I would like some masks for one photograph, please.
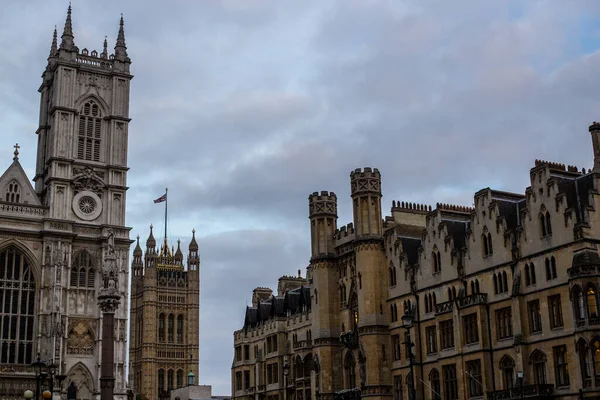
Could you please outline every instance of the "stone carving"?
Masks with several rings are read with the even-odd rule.
[[[115,253],[115,247],[114,240],[115,234],[113,229],[109,227],[108,232],[108,251],[109,255],[114,255]]]
[[[62,230],[68,230],[68,224],[64,223],[54,222],[50,222],[49,227],[53,229]]]
[[[87,323],[83,321],[79,321],[74,324],[69,333],[67,340],[67,353],[70,354],[89,355],[93,354],[94,346],[94,336]]]
[[[88,166],[83,168],[74,168],[73,171],[75,177],[73,181],[73,185],[75,189],[80,190],[101,191],[105,187],[104,176],[103,172],[96,171]]]
[[[71,386],[74,386],[77,398],[86,399],[91,398],[91,394],[94,388],[92,382],[91,375],[82,364],[78,364],[74,367],[73,367],[68,375],[69,385],[69,390],[72,392]]]

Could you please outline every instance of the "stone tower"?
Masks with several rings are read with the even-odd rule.
[[[58,366],[57,373],[68,375],[62,387],[67,388],[72,382],[78,389],[78,398],[97,399],[104,384],[110,385],[116,399],[126,399],[126,326],[128,311],[128,280],[129,228],[125,226],[128,128],[129,114],[130,60],[127,55],[122,17],[119,25],[114,54],[109,55],[107,40],[103,43],[101,52],[78,48],[75,44],[71,7],[69,7],[61,38],[55,29],[39,92],[41,96],[39,119],[36,173],[31,186],[19,163],[17,150],[12,164],[0,179],[0,188],[3,192],[0,210],[0,263],[9,260],[5,267],[11,268],[12,263],[23,263],[23,276],[0,276],[0,281],[13,279],[31,284],[35,291],[30,294],[29,301],[36,300],[34,309],[14,317],[21,318],[30,313],[35,320],[29,325],[22,325],[22,343],[16,343],[14,355],[0,362],[31,364],[39,351],[41,360]],[[113,320],[111,332],[106,332],[106,323],[105,310]],[[111,295],[110,305],[98,300],[100,295]],[[112,360],[107,360],[106,352],[112,354]],[[14,295],[22,302],[25,297]],[[107,345],[106,333],[111,334]]]
[[[141,395],[143,399],[156,399],[162,393],[187,385],[187,375],[191,372],[198,377],[199,343],[199,304],[200,288],[198,244],[193,230],[188,252],[187,268],[184,267],[184,257],[178,240],[176,249],[170,249],[166,237],[159,250],[150,225],[150,233],[146,243],[145,255],[138,240],[133,254],[131,292],[132,305],[130,315],[130,383],[136,393]]]
[[[389,368],[383,353],[385,347],[389,348],[389,338],[387,317],[383,310],[387,299],[386,272],[386,263],[383,245],[381,201],[381,176],[377,169],[365,168],[357,169],[350,174],[351,180],[351,195],[353,203],[353,215],[355,232],[354,251],[356,259],[356,268],[358,279],[358,319],[359,371],[361,386],[374,397],[386,397],[391,391],[391,385],[389,381]]]
[[[324,191],[320,193],[316,192],[309,196],[309,215],[311,231],[311,265],[313,280],[313,303],[312,307],[314,347],[322,368],[321,385],[323,393],[333,393],[341,387],[341,372],[336,361],[341,357],[340,347],[336,345],[341,332],[340,327],[338,291],[338,270],[337,266],[334,233],[337,228],[337,198],[335,194]]]

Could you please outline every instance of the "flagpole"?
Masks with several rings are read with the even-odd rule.
[[[165,241],[167,238],[167,212],[168,194],[168,188],[166,188],[165,191]]]

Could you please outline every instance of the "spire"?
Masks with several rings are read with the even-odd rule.
[[[124,31],[124,21],[123,16],[121,13],[120,24],[117,39],[115,47],[115,58],[124,61],[127,57],[127,55]]]
[[[193,235],[189,245],[189,250],[191,251],[195,250],[196,252],[198,249],[198,243],[196,242],[195,233],[195,229],[192,230]]]
[[[142,250],[140,246],[140,237],[141,236],[137,235],[137,241],[136,246],[133,252],[134,257],[137,256],[142,256]]]
[[[106,35],[103,44],[103,50],[100,56],[101,58],[106,59],[108,58],[107,42],[107,38]]]
[[[148,238],[146,242],[146,247],[154,249],[156,246],[156,241],[153,235],[153,231],[152,233],[153,227],[151,223],[150,228],[150,233]]]
[[[71,12],[72,11],[70,2],[69,5],[63,33],[61,37],[62,41],[60,47],[62,49],[70,50],[74,50],[75,45],[74,44],[74,38],[72,28]]]
[[[179,260],[183,260],[183,254],[180,247],[180,241],[178,238],[177,243],[178,246],[177,249],[175,253],[175,259]]]
[[[58,50],[57,43],[57,30],[56,26],[55,26],[53,34],[53,38],[50,51],[50,57],[51,57],[55,56]]]

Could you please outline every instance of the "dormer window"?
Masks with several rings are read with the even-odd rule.
[[[552,234],[551,216],[544,206],[542,206],[541,211],[539,216],[541,231],[541,236],[544,237]]]
[[[8,202],[19,203],[20,201],[20,197],[21,191],[20,186],[15,179],[9,183],[7,187],[6,186],[5,201]]]

